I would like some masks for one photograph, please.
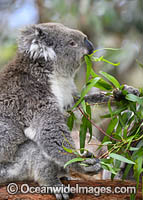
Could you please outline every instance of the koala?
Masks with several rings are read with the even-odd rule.
[[[96,174],[101,170],[101,166],[99,160],[95,158],[87,158],[84,162],[87,166],[74,163],[64,168],[66,162],[76,157],[76,155],[69,153],[64,150],[63,145],[67,148],[74,148],[74,144],[64,118],[64,111],[74,103],[74,94],[76,94],[76,87],[74,83],[74,77],[80,66],[81,61],[85,55],[93,53],[94,48],[92,44],[83,33],[77,30],[71,29],[61,24],[55,23],[45,23],[41,24],[33,25],[24,28],[21,32],[18,39],[18,50],[15,59],[2,70],[0,74],[0,183],[4,183],[13,181],[34,180],[40,185],[49,186],[63,186],[59,178],[69,174],[70,169],[88,174]],[[56,199],[69,199],[69,194],[56,193]]]
[[[87,159],[83,163],[86,165],[81,165],[77,162],[70,165],[64,168],[65,163],[72,159],[76,158],[76,155],[69,153],[64,150],[63,145],[67,148],[75,148],[75,146],[65,121],[64,112],[75,103],[74,97],[77,93],[76,87],[74,82],[74,78],[80,66],[80,64],[84,56],[93,52],[94,48],[92,43],[88,40],[87,36],[80,31],[68,28],[61,24],[55,23],[42,23],[44,24],[31,25],[24,28],[21,32],[18,39],[18,50],[15,59],[0,72],[0,183],[4,183],[14,181],[32,180],[37,182],[42,186],[62,186],[61,177],[69,175],[69,170],[77,171],[87,174],[97,174],[101,169],[101,165],[99,160],[95,158],[90,158],[91,154],[87,155]],[[101,102],[110,100],[104,93],[99,93],[85,98],[86,101]],[[69,199],[69,194],[56,193],[55,195],[57,200],[65,199]]]

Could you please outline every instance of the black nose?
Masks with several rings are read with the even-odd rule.
[[[85,39],[84,42],[86,47],[88,51],[88,54],[92,54],[94,50],[94,47],[92,43],[87,39]]]

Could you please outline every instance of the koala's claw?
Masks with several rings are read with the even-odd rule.
[[[57,193],[55,192],[54,194],[56,198],[56,200],[68,200],[72,198],[73,196],[73,195],[70,190],[66,192],[65,190],[65,193],[62,193],[62,191]],[[54,185],[58,187],[63,187],[64,190],[65,186],[66,185],[60,184],[62,185]],[[64,191],[63,190],[63,192],[64,192]]]
[[[101,165],[99,159],[94,159],[96,158],[93,159],[90,158],[86,159],[84,162],[83,160],[83,164],[86,164],[87,166],[82,165],[84,166],[82,166],[84,171],[86,172],[84,173],[91,174],[96,174],[100,172],[102,168],[101,169]]]
[[[86,153],[84,157],[89,158],[94,158],[94,154],[89,151],[87,152]]]
[[[56,198],[56,200],[69,200],[69,194],[64,194],[66,193],[62,194],[64,193],[57,193],[59,194],[55,194]]]

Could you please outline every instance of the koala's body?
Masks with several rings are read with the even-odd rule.
[[[61,185],[59,177],[68,173],[70,167],[75,170],[86,173],[98,173],[101,168],[98,160],[94,159],[87,159],[85,162],[91,166],[86,167],[77,163],[71,165],[64,170],[64,166],[66,162],[76,157],[74,154],[67,153],[63,148],[63,141],[65,147],[69,148],[74,147],[74,143],[72,139],[64,118],[64,110],[71,106],[74,101],[73,96],[76,92],[76,87],[74,83],[74,78],[75,74],[79,68],[81,60],[85,54],[92,53],[93,47],[84,34],[79,31],[68,28],[60,24],[51,23],[30,26],[21,31],[18,44],[19,48],[15,60],[8,65],[0,74],[0,183],[8,182],[12,181],[33,180],[37,181],[40,185],[57,186]],[[56,194],[56,199],[69,199],[68,194]]]

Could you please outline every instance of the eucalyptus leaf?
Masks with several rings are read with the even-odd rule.
[[[111,82],[115,87],[119,89],[120,87],[120,83],[116,80],[118,79],[116,79],[111,75],[105,72],[101,71],[99,73],[104,76],[107,80]]]
[[[62,144],[63,149],[67,152],[70,153],[72,153],[76,150],[70,149],[64,146],[64,144]]]
[[[99,77],[97,77],[93,79],[91,83],[90,81],[90,85],[89,83],[86,87],[84,87],[81,93],[81,97],[80,98],[73,107],[72,109],[76,108],[81,102],[84,98],[85,95],[90,91],[93,86],[94,88],[94,85],[102,78]]]
[[[130,147],[129,150],[132,151],[136,151],[140,149],[136,147],[135,147]]]
[[[118,160],[129,164],[134,164],[136,163],[118,154],[112,153],[108,156],[110,157]]]
[[[65,169],[69,164],[71,164],[77,162],[81,162],[85,160],[85,158],[82,158],[78,157],[80,158],[75,158],[67,162],[64,166]]]
[[[143,97],[139,97],[133,94],[127,94],[125,98],[130,101],[135,102],[137,102],[139,104],[143,104]]]
[[[101,163],[102,168],[107,170],[111,172],[111,173],[116,175],[118,173],[114,170],[113,166],[109,165],[111,164],[105,163],[101,161],[100,163]]]
[[[70,132],[73,128],[74,122],[76,118],[73,112],[71,112],[69,118],[68,116],[67,124],[70,130]]]
[[[85,142],[86,138],[87,128],[88,128],[87,123],[87,118],[86,120],[85,116],[82,117],[82,122],[80,126],[80,152],[83,153],[84,153]]]

